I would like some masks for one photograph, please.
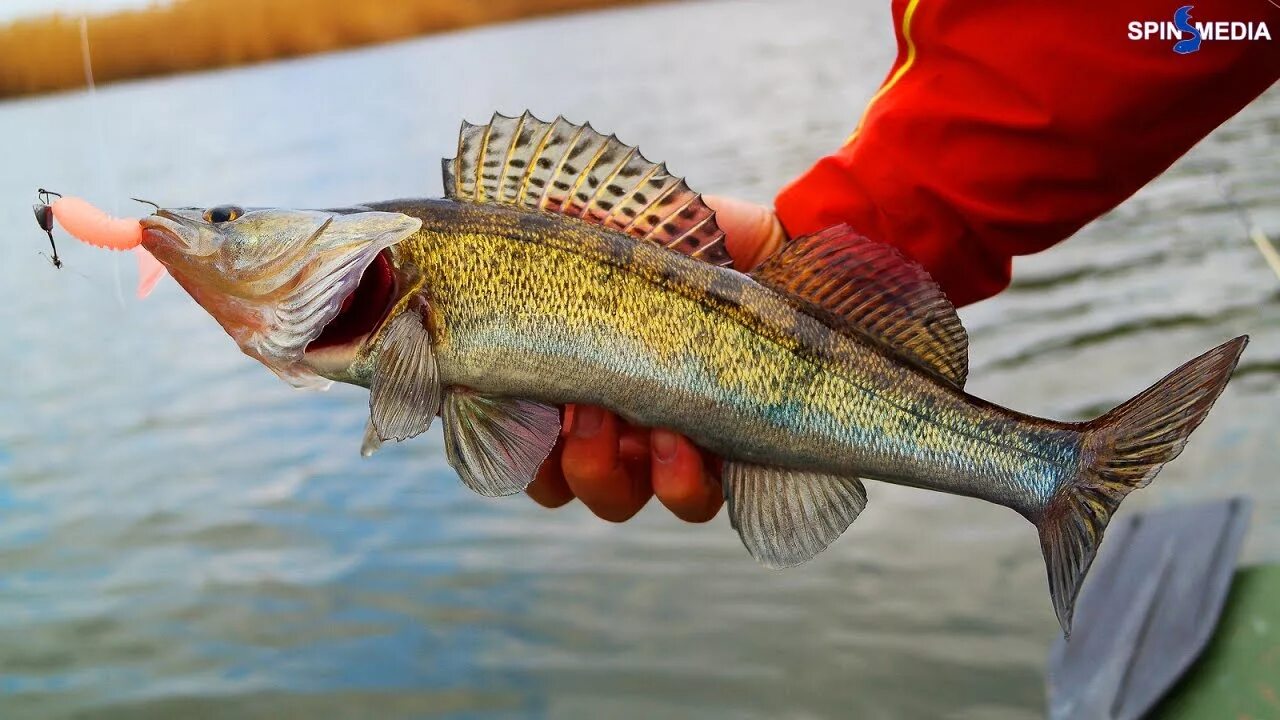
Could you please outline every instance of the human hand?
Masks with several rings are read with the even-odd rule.
[[[689,522],[706,522],[716,515],[724,501],[719,480],[719,459],[698,449],[686,437],[667,429],[635,427],[610,412],[595,406],[569,405],[563,411],[561,438],[526,491],[536,502],[553,509],[578,498],[601,519],[620,523],[634,516],[654,495],[676,516]],[[760,263],[782,244],[786,233],[770,208],[729,198],[704,196],[706,203],[713,208],[735,268],[746,272]]]

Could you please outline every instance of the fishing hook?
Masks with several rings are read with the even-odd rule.
[[[37,188],[37,203],[33,205],[33,210],[40,228],[46,232],[52,249],[52,256],[51,261],[55,268],[60,269],[64,266],[58,254],[52,231],[54,218],[51,205],[50,196],[61,198],[62,194],[47,190],[43,188]]]

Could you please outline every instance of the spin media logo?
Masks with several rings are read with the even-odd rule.
[[[1173,41],[1172,52],[1183,55],[1199,51],[1203,42],[1212,41],[1272,41],[1272,36],[1265,21],[1192,21],[1191,13],[1194,5],[1187,5],[1175,9],[1172,21],[1131,21],[1128,25],[1128,39],[1144,41],[1156,39],[1166,41]]]

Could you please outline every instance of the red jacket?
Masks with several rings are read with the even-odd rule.
[[[928,269],[958,306],[989,297],[1009,285],[1012,257],[1037,252],[1061,241],[1132,194],[1280,78],[1280,36],[1270,40],[1204,40],[1197,51],[1181,55],[1173,50],[1177,37],[1130,39],[1133,22],[1172,23],[1182,1],[892,0],[899,50],[896,62],[847,143],[785,188],[776,199],[777,214],[793,238],[843,221],[871,238],[897,246]],[[1280,35],[1280,0],[1223,0],[1192,6],[1190,22],[1228,21],[1266,23],[1269,34]]]

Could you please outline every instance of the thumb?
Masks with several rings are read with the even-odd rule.
[[[744,271],[753,268],[778,249],[786,239],[786,233],[776,215],[770,208],[750,202],[722,196],[704,196],[704,200],[716,213],[716,222],[725,233],[725,245],[737,268]]]

